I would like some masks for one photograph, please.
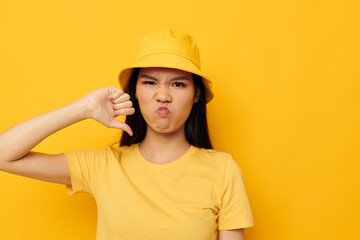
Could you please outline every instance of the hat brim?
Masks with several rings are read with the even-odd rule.
[[[134,68],[157,67],[173,68],[185,71],[199,75],[202,79],[205,89],[205,93],[206,103],[210,102],[213,98],[213,94],[211,88],[211,82],[209,78],[203,74],[199,68],[195,64],[189,60],[181,56],[175,54],[160,52],[156,52],[158,53],[154,53],[146,55],[137,60],[135,63],[121,70],[118,78],[121,88],[124,89],[127,87],[130,78]]]

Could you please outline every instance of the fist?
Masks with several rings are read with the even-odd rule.
[[[130,100],[130,96],[119,88],[112,86],[110,87],[98,89],[86,95],[85,98],[87,100],[90,113],[90,117],[103,124],[108,127],[121,129],[125,131],[132,137],[133,133],[131,129],[126,123],[116,120],[115,117],[122,115],[132,115],[135,111]]]

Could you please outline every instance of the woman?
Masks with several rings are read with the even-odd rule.
[[[254,225],[241,171],[229,153],[213,150],[209,137],[206,119],[206,105],[213,97],[209,80],[200,70],[200,60],[197,45],[189,35],[164,29],[150,33],[142,40],[135,63],[120,72],[119,79],[122,89],[111,87],[98,89],[67,105],[17,124],[0,135],[0,169],[7,172],[51,182],[65,184],[69,195],[82,191],[90,193],[95,199],[98,207],[98,220],[97,239],[213,239],[228,240],[243,239],[243,229]],[[31,152],[32,148],[45,138],[58,130],[87,118],[92,118],[106,126],[124,130],[119,148],[108,147],[103,150],[74,150],[55,155]],[[121,115],[127,115],[125,124],[114,118]]]

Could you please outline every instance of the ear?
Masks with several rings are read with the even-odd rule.
[[[200,93],[200,91],[198,87],[195,89],[194,102],[195,103],[197,103],[199,99]]]

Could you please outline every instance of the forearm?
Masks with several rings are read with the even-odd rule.
[[[72,124],[85,119],[89,117],[88,105],[85,98],[83,97],[75,101],[57,109],[47,112],[24,121],[14,126],[0,134],[0,163],[13,161],[19,159],[25,155],[40,142],[50,135]]]

